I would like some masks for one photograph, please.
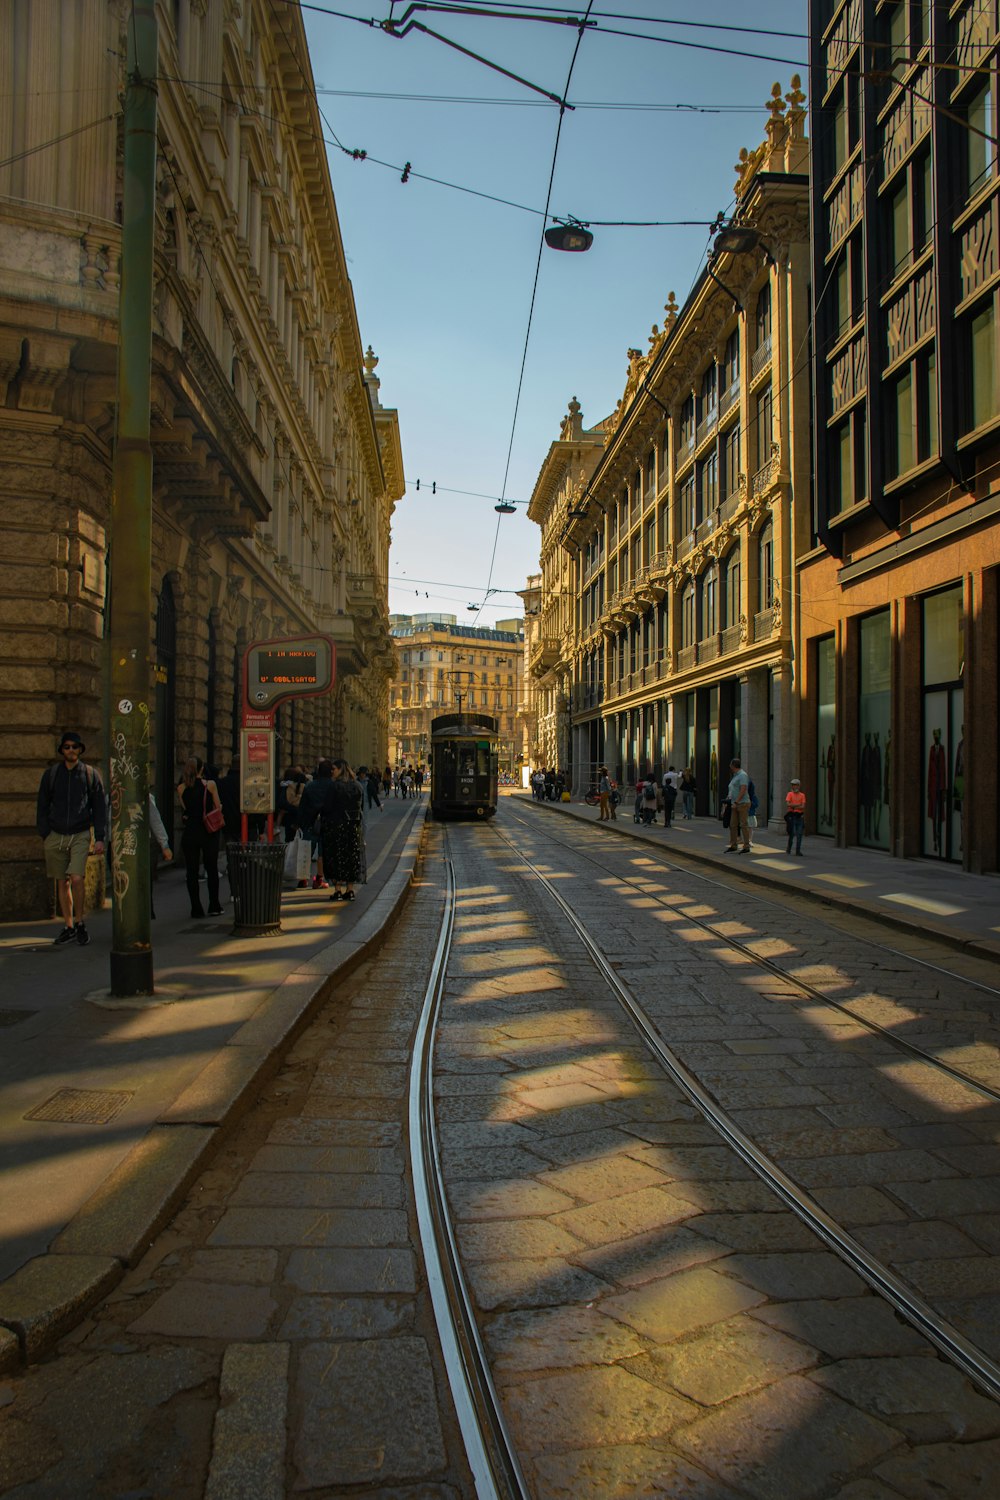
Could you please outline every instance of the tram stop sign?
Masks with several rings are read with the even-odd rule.
[[[244,656],[244,721],[261,722],[258,716],[269,715],[281,703],[288,699],[323,695],[331,691],[335,680],[335,646],[331,637],[324,635],[259,640],[250,645]]]

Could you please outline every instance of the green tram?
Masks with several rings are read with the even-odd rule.
[[[473,713],[452,713],[433,718],[431,725],[431,809],[436,818],[488,818],[494,816],[497,810],[499,721],[490,715]]]

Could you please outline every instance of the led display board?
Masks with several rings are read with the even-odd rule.
[[[269,712],[287,699],[324,695],[332,690],[335,678],[335,645],[330,637],[322,635],[256,641],[249,646],[244,657],[244,724],[250,716]]]

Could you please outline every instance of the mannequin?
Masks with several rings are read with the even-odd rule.
[[[929,752],[927,778],[927,816],[932,822],[934,854],[942,853],[942,829],[947,798],[947,770],[945,749],[941,742],[941,728],[935,728],[932,733],[932,744]]]

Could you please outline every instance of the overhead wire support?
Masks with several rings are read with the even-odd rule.
[[[560,109],[574,109],[562,97],[522,77],[412,18],[414,10],[433,11],[441,8],[424,0],[409,5],[400,20],[389,19],[381,22],[381,29],[388,35],[396,39],[403,39],[411,30],[417,30],[441,42],[456,51],[559,105]],[[486,16],[493,15],[499,17],[500,12],[471,8],[454,13]],[[566,20],[570,24],[580,29],[584,23]]]

